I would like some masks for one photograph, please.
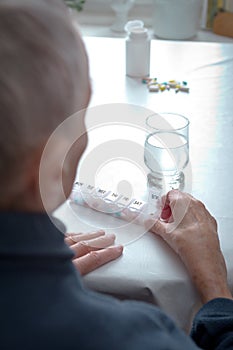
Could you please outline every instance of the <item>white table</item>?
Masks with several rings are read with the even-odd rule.
[[[96,126],[98,116],[104,119],[107,125],[108,106],[102,105],[113,103],[123,103],[111,109],[116,111],[110,119],[122,126],[122,138],[127,140],[127,130],[123,124],[124,118],[125,104],[132,104],[140,107],[128,107],[135,110],[135,116],[141,107],[154,111],[171,111],[186,115],[190,120],[190,163],[192,167],[191,193],[204,202],[209,210],[218,219],[221,244],[227,264],[230,286],[233,292],[233,198],[232,194],[233,154],[233,44],[189,42],[153,41],[151,56],[151,75],[162,81],[170,79],[179,79],[188,81],[190,88],[190,94],[167,92],[150,94],[140,80],[125,77],[124,39],[84,38],[90,61],[93,92],[90,110],[87,114],[87,127]],[[181,327],[187,330],[190,324],[193,313],[199,305],[199,299],[183,265],[179,259],[162,240],[148,232],[140,238],[141,230],[137,225],[123,226],[120,220],[80,207],[70,210],[70,206],[65,204],[54,213],[66,223],[68,231],[90,231],[94,226],[105,227],[107,232],[116,232],[118,242],[127,243],[122,257],[117,260],[102,267],[85,277],[85,284],[96,290],[123,298],[130,298],[148,301],[157,304],[176,320]],[[104,143],[111,148],[111,137],[118,139],[119,131],[106,133],[106,126],[101,125],[97,134],[90,132],[90,147],[95,151],[94,145]],[[145,191],[145,183],[138,174],[139,183],[137,188],[133,179],[138,197]],[[143,125],[147,112],[140,112],[144,117],[136,119]],[[143,157],[139,147],[138,158]],[[99,173],[102,171],[93,167],[94,171]],[[140,146],[140,136],[137,141]]]

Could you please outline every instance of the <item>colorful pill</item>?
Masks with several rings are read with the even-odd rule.
[[[181,86],[180,89],[180,91],[188,93],[189,91],[189,87],[185,86]]]
[[[146,78],[142,78],[142,83],[145,84],[149,83],[152,79],[153,78],[144,77]]]
[[[177,82],[171,83],[170,81],[169,84],[170,88],[176,88],[177,84]]]
[[[150,85],[149,87],[149,91],[152,92],[158,92],[159,90],[159,85],[157,84],[155,85]]]
[[[162,91],[166,90],[166,86],[164,85],[160,85],[160,91],[164,92]]]

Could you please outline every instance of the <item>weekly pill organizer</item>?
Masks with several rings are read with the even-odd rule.
[[[85,207],[90,208],[94,210],[126,221],[135,223],[143,226],[145,221],[151,218],[155,219],[159,217],[161,210],[161,205],[160,196],[154,193],[151,197],[150,203],[145,201],[140,200],[132,197],[128,197],[123,194],[119,194],[113,191],[104,189],[80,182],[75,182],[70,197],[70,202]]]

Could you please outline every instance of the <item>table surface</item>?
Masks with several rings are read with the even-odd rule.
[[[81,163],[80,176],[86,177],[86,182],[106,181],[106,186],[116,186],[114,181],[130,183],[135,196],[142,196],[146,186],[145,173],[141,166],[143,150],[141,139],[146,117],[153,111],[160,112],[169,111],[186,115],[190,121],[190,169],[188,191],[204,202],[209,210],[218,219],[220,242],[227,264],[230,286],[233,292],[233,198],[232,193],[233,153],[233,81],[232,77],[233,67],[233,44],[151,40],[151,76],[157,77],[161,82],[171,79],[186,80],[190,88],[190,94],[180,93],[176,94],[172,91],[160,93],[149,93],[146,86],[142,84],[140,79],[125,77],[125,44],[123,39],[85,37],[85,42],[89,58],[93,93],[87,116],[87,127],[90,132],[90,145]],[[199,305],[199,298],[181,261],[162,240],[148,232],[144,234],[142,228],[137,225],[123,223],[122,221],[80,206],[71,206],[66,203],[54,213],[67,225],[67,231],[86,232],[96,227],[105,228],[107,233],[114,232],[117,236],[117,242],[125,244],[124,254],[121,258],[102,267],[86,276],[84,280],[85,284],[93,289],[123,298],[144,300],[158,305],[174,318],[181,327],[187,330],[194,312]],[[131,161],[123,160],[121,154],[119,159],[110,153],[107,160],[102,159],[102,164],[91,165],[92,160],[102,152],[102,147],[110,149],[119,138],[125,142],[126,158],[129,157],[127,143],[135,145],[136,155]],[[115,170],[119,166],[120,171]]]

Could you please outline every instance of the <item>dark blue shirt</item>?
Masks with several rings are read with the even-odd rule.
[[[64,244],[64,236],[52,223],[46,214],[6,213],[1,212],[0,217],[1,231],[0,250],[0,349],[47,350],[59,349],[102,350],[149,350],[156,349],[193,350],[198,348],[194,342],[180,330],[174,324],[164,313],[154,306],[141,302],[121,301],[86,290],[82,284],[81,278],[72,263],[73,252]],[[193,326],[192,337],[200,347],[207,349],[228,349],[233,348],[233,306],[230,300],[219,299],[211,302],[202,309],[197,316]]]

